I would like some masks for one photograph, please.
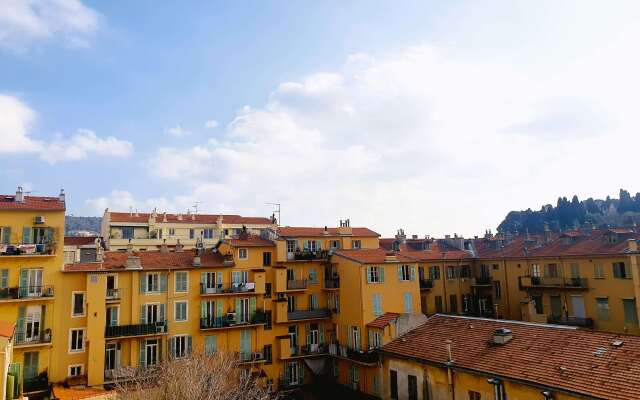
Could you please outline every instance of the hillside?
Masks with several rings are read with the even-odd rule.
[[[545,223],[549,224],[550,229],[556,231],[570,229],[580,226],[586,223],[590,223],[596,226],[629,226],[635,223],[640,225],[640,193],[636,193],[633,198],[628,191],[621,189],[618,199],[608,197],[604,200],[589,198],[581,202],[575,194],[570,201],[565,197],[558,198],[556,205],[547,204],[541,207],[539,211],[527,210],[509,212],[505,218],[498,227],[498,231],[523,232],[527,230],[531,233],[543,233]]]
[[[79,234],[79,232],[87,232],[85,231],[93,232],[97,234],[101,231],[101,217],[87,217],[65,216],[65,235],[70,236],[74,236]]]

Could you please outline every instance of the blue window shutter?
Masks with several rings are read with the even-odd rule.
[[[412,294],[410,293],[405,293],[404,296],[404,312],[407,313],[412,313]]]
[[[384,283],[384,271],[385,267],[384,266],[380,266],[379,269],[380,282],[383,283]]]
[[[7,244],[11,244],[11,228],[9,227],[3,227],[2,230],[2,243]]]
[[[30,244],[31,242],[31,228],[29,227],[23,227],[23,232],[22,243],[25,244]]]
[[[160,291],[162,292],[166,292],[167,290],[167,274],[165,273],[161,273],[159,279],[160,277]]]
[[[146,309],[146,305],[141,305],[140,310],[140,323],[142,324],[146,324],[147,322],[147,316]]]
[[[117,307],[113,307],[111,308],[110,319],[110,325],[112,326],[116,326],[118,323],[118,314],[119,308]]]
[[[371,266],[367,266],[366,268],[367,282],[367,283],[371,283]]]
[[[8,287],[8,280],[9,270],[7,269],[2,269],[1,272],[0,284],[0,288],[5,289]]]

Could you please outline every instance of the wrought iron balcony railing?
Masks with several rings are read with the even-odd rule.
[[[167,333],[167,321],[157,321],[159,322],[144,324],[135,324],[125,325],[107,326],[105,329],[105,337],[109,338],[118,337],[139,336],[143,336]]]
[[[29,286],[8,288],[0,289],[0,299],[15,299],[38,298],[52,298],[54,295],[54,285],[39,285],[37,286]]]
[[[200,294],[204,295],[207,294],[221,294],[234,293],[255,292],[255,283],[251,282],[237,283],[230,283],[226,282],[228,283],[220,284],[209,285],[202,283],[200,285]]]

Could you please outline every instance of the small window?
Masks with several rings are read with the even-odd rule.
[[[594,279],[604,279],[605,277],[604,268],[603,264],[599,263],[596,263],[594,266]]]
[[[338,240],[331,240],[330,243],[330,249],[340,249],[340,241]]]
[[[451,265],[450,264],[447,268],[446,273],[447,271],[447,279],[453,279],[457,278],[457,271],[455,266]]]
[[[499,270],[499,264],[493,264],[492,267],[493,270]]]
[[[184,358],[190,353],[191,349],[191,337],[187,335],[183,335],[179,336],[175,336],[171,338],[171,354],[173,358]]]
[[[399,268],[399,280],[403,281],[407,281],[411,280],[411,266],[409,265],[401,265]]]
[[[602,321],[610,321],[609,304],[608,298],[597,298],[596,301],[597,314],[597,318]]]
[[[175,229],[173,228],[169,228],[169,236],[174,236],[175,234]]]
[[[69,352],[84,352],[85,348],[85,331],[84,327],[79,329],[71,329],[70,333]]]
[[[468,400],[481,400],[481,395],[480,393],[475,391],[469,390],[468,393]]]
[[[263,252],[263,266],[270,266],[271,264],[271,259],[272,253],[270,252]]]
[[[353,250],[354,249],[361,249],[361,240],[353,240],[351,242]]]
[[[440,270],[439,266],[435,265],[436,266],[430,266],[429,269],[429,275],[430,279],[435,280],[439,280],[440,278]]]
[[[248,257],[248,252],[246,248],[239,248],[238,251],[238,258],[241,259],[247,259]]]
[[[297,249],[297,241],[295,240],[286,240],[286,243],[287,253],[295,253]]]
[[[85,292],[72,292],[72,317],[80,317],[85,315]]]
[[[188,272],[184,271],[179,271],[175,273],[175,292],[180,293],[186,293],[188,289]]]
[[[443,297],[441,296],[435,296],[435,301],[436,313],[442,313],[443,311]]]
[[[213,239],[214,237],[214,230],[211,228],[207,228],[203,230],[203,238],[206,239]]]
[[[614,262],[613,265],[614,278],[619,279],[628,279],[632,277],[630,275],[626,268],[626,266],[624,262]]]
[[[557,278],[559,277],[558,268],[557,264],[553,263],[555,264],[547,264],[545,267],[545,277],[550,278]]]
[[[70,365],[69,368],[68,376],[71,377],[77,377],[83,375],[83,366],[82,364],[78,364],[76,365]]]
[[[384,267],[378,266],[370,266],[372,267],[368,267],[367,275],[368,283],[383,283],[384,281]]]
[[[195,237],[195,230],[193,229],[189,229],[189,239],[194,239]]]
[[[188,317],[188,307],[186,299],[185,301],[177,301],[174,303],[175,317],[175,321],[178,322],[187,321]]]
[[[451,295],[450,296],[450,312],[454,314],[457,313],[458,308],[457,295],[453,294]]]

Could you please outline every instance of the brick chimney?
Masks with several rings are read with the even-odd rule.
[[[178,252],[182,252],[184,247],[180,242],[180,239],[177,239],[177,242],[175,247],[175,251]]]
[[[166,243],[166,239],[163,239],[163,242],[160,247],[160,253],[167,254],[165,253],[169,253],[169,249],[167,244]]]

